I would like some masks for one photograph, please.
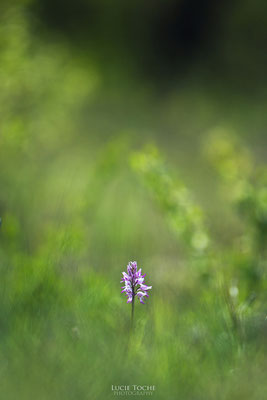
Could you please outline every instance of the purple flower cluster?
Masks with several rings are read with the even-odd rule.
[[[124,285],[122,288],[122,293],[124,292],[128,299],[127,303],[133,303],[136,295],[140,301],[140,303],[144,304],[144,298],[149,297],[147,291],[153,287],[151,286],[147,286],[144,282],[144,278],[146,274],[142,275],[141,267],[137,272],[137,262],[129,262],[127,269],[127,273],[122,271],[123,277],[121,281]]]

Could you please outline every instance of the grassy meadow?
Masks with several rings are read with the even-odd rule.
[[[91,54],[70,46],[61,38],[37,35],[26,5],[4,2],[1,7],[0,42],[0,218],[0,400],[98,400],[116,398],[111,389],[112,385],[155,385],[154,400],[266,400],[267,304],[267,227],[266,90],[243,97],[231,92],[221,84],[206,84],[193,70],[183,81],[165,92],[141,81],[134,74],[125,81],[117,69],[110,79]],[[121,292],[121,273],[135,259],[146,275],[146,282],[153,287],[145,305],[136,304],[134,330],[130,331],[131,306]]]

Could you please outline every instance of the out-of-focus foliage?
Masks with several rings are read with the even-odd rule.
[[[256,299],[256,308],[266,300],[266,240],[264,226],[266,221],[264,211],[266,200],[263,195],[266,190],[265,181],[258,177],[257,171],[253,166],[249,152],[244,147],[236,151],[237,144],[232,136],[219,135],[217,129],[207,140],[207,153],[224,179],[228,183],[227,190],[237,209],[241,211],[241,216],[244,221],[244,232],[234,241],[235,245],[221,248],[221,244],[211,241],[209,248],[200,248],[195,245],[194,235],[208,237],[204,230],[202,220],[195,217],[190,218],[194,207],[183,184],[176,182],[167,170],[156,149],[142,152],[132,156],[133,169],[137,170],[158,202],[171,225],[190,247],[189,257],[195,254],[193,250],[205,250],[204,254],[200,253],[198,257],[189,261],[201,272],[200,277],[207,276],[213,281],[208,285],[210,293],[220,287],[221,294],[225,300],[233,326],[239,330],[243,337],[243,328],[241,324],[242,317],[252,312],[252,304]],[[239,190],[250,186],[254,189],[250,191],[251,201],[244,207],[248,194],[246,190]],[[260,208],[261,214],[258,209],[259,205],[258,199],[261,199]],[[179,197],[179,192],[188,196]],[[256,175],[255,180],[251,177]],[[178,218],[181,213],[182,219]]]
[[[0,218],[0,370],[1,398],[11,400],[35,398],[39,400],[55,399],[96,399],[112,397],[111,384],[147,384],[156,386],[155,399],[263,400],[266,392],[265,366],[266,358],[266,246],[267,230],[266,165],[257,160],[256,151],[233,133],[215,129],[210,135],[202,134],[205,150],[202,158],[197,138],[190,134],[198,124],[205,131],[215,124],[210,116],[215,110],[192,90],[170,96],[166,102],[147,104],[147,92],[127,92],[127,100],[139,95],[144,113],[129,112],[117,90],[109,99],[109,88],[101,86],[102,76],[90,60],[73,56],[74,50],[59,41],[41,40],[35,33],[28,10],[21,2],[2,2],[0,33]],[[120,295],[120,275],[129,259],[136,259],[147,271],[153,291],[146,306],[136,308],[136,332],[129,336],[130,309]],[[166,136],[145,132],[149,124],[178,129],[178,134]],[[156,145],[139,151],[151,135]],[[114,129],[116,117],[122,121],[120,128],[127,126],[130,130]],[[186,107],[195,114],[196,122],[186,118]],[[116,114],[116,107],[109,109],[115,99],[120,112]],[[217,221],[225,221],[218,234]],[[182,127],[189,136],[182,136]]]
[[[249,223],[250,231],[246,233],[254,236],[254,240],[259,247],[259,251],[263,251],[266,247],[267,219],[267,173],[266,166],[262,165],[254,166],[249,152],[233,135],[229,136],[224,130],[221,129],[216,131],[208,142],[207,151],[209,157],[226,184],[231,198],[241,215]]]
[[[207,247],[209,239],[204,227],[202,211],[194,203],[188,190],[182,182],[174,179],[166,170],[166,168],[157,150],[154,147],[146,152],[133,154],[131,161],[134,170],[141,173],[150,189],[155,196],[160,206],[167,215],[167,219],[176,234],[184,240],[187,246],[192,250],[202,251]]]

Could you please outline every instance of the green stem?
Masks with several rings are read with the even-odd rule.
[[[133,296],[132,302],[132,306],[131,321],[131,328],[133,328],[134,316],[134,308],[135,296]]]

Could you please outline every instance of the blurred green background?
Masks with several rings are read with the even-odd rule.
[[[93,400],[115,398],[110,385],[155,385],[154,399],[205,400],[265,400],[266,394],[267,284],[266,280],[267,204],[266,130],[267,116],[267,4],[262,0],[225,1],[163,0],[130,2],[99,0],[2,0],[0,6],[0,218],[0,366],[1,398],[8,400],[88,399]],[[147,283],[154,287],[145,305],[136,304],[134,332],[130,333],[131,307],[120,293],[121,274],[130,260],[136,260],[147,276]]]

